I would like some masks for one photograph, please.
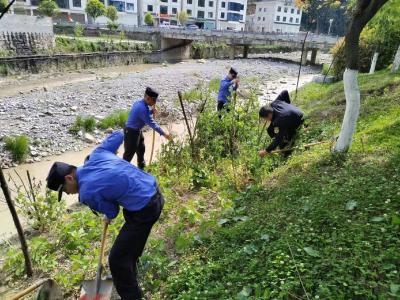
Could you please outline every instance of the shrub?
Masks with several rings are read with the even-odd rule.
[[[93,132],[96,126],[96,122],[95,118],[91,116],[87,117],[77,116],[75,121],[73,125],[69,130],[69,132],[73,134],[77,134],[79,131],[83,129],[86,132]]]
[[[93,132],[96,126],[96,122],[95,118],[90,116],[91,117],[84,118],[83,121],[83,127],[86,132]]]
[[[7,137],[5,140],[5,146],[7,150],[11,152],[13,160],[20,163],[25,161],[27,154],[28,156],[29,146],[29,138],[24,135],[20,135],[22,136]]]
[[[99,122],[98,127],[102,129],[112,128],[116,126],[123,128],[128,118],[129,112],[128,110],[119,110],[107,116]]]

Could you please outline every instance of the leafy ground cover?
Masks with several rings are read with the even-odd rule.
[[[157,160],[149,169],[157,178],[167,201],[161,218],[152,234],[140,263],[140,272],[144,289],[148,299],[395,299],[400,297],[400,236],[400,190],[399,186],[400,168],[400,76],[381,71],[373,75],[360,75],[362,105],[358,129],[350,152],[342,155],[332,155],[328,143],[305,150],[302,144],[329,139],[339,131],[345,105],[342,82],[330,85],[310,84],[301,89],[294,103],[306,111],[308,127],[303,130],[298,143],[299,147],[287,161],[277,155],[261,160],[256,152],[269,142],[257,117],[258,106],[255,87],[250,90],[248,99],[233,101],[235,108],[218,119],[212,94],[216,85],[198,87],[202,93],[192,93],[204,104],[197,118],[193,143],[168,143]],[[102,222],[88,210],[79,208],[61,214],[53,226],[31,238],[29,243],[37,273],[52,276],[63,286],[67,297],[74,298],[79,288],[79,282],[85,277],[94,277]],[[9,245],[2,267],[0,280],[10,285],[24,283],[22,254],[14,247]],[[111,242],[122,222],[121,216],[111,225]],[[245,83],[251,87],[259,86],[254,78]]]

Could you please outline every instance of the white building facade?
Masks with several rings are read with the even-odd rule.
[[[247,0],[100,0],[107,6],[113,5],[117,9],[119,18],[117,22],[124,25],[137,26],[145,25],[144,18],[147,12],[153,15],[155,27],[164,22],[168,22],[172,25],[178,25],[177,14],[182,11],[186,11],[188,15],[187,24],[194,24],[203,29],[233,30],[238,31],[244,30],[245,24],[247,4]],[[68,22],[91,23],[94,21],[88,16],[85,11],[87,0],[55,0],[60,8],[60,14],[52,19],[56,22]],[[37,10],[40,0],[18,0],[12,7],[12,13],[32,15],[38,15]],[[106,24],[109,20],[103,16],[96,19],[96,23],[102,24]]]
[[[302,10],[296,7],[294,0],[264,0],[264,1],[256,3],[256,9],[255,14],[251,23],[250,30],[258,32],[269,32],[292,33],[298,33],[300,29],[300,25],[302,16]]]
[[[88,23],[94,23],[92,21],[85,11],[87,0],[55,0],[60,9],[60,13],[52,19],[57,22],[78,22],[83,24]],[[115,6],[118,12],[118,17],[117,23],[134,26],[138,26],[137,0],[101,0],[105,5],[106,7],[111,5]],[[33,16],[38,15],[37,10],[41,0],[18,0],[11,8],[11,13],[31,15]],[[110,20],[103,16],[96,19],[96,23],[105,24]]]
[[[244,30],[247,4],[247,0],[167,0],[139,0],[139,24],[144,26],[144,17],[147,12],[152,14],[156,24],[161,24],[164,22],[168,22],[172,25],[177,25],[178,23],[177,14],[182,11],[186,11],[188,15],[188,19],[186,23],[190,24],[194,24],[204,29],[233,30],[239,31]]]

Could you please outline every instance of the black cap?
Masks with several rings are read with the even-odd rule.
[[[65,183],[65,176],[69,174],[74,167],[74,166],[61,162],[55,162],[51,168],[48,175],[46,179],[47,183],[47,188],[48,188],[54,191],[58,191],[58,201],[60,201],[62,196],[63,188],[63,187]]]
[[[238,74],[238,73],[236,69],[232,67],[231,67],[229,71],[229,73],[233,75],[235,78]]]
[[[150,87],[147,87],[145,91],[145,94],[150,97],[154,99],[155,100],[157,100],[159,93],[157,91]]]

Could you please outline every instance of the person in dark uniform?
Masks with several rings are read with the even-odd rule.
[[[237,77],[238,73],[235,68],[230,68],[228,75],[223,79],[222,79],[220,83],[220,87],[218,95],[218,99],[217,110],[220,111],[228,105],[233,91],[236,91],[239,85],[239,78]]]
[[[259,115],[260,119],[262,119],[266,122],[270,121],[270,125],[267,130],[268,134],[273,140],[269,146],[264,150],[260,150],[259,154],[261,158],[277,148],[283,149],[287,146],[292,144],[294,138],[299,128],[303,122],[303,112],[298,108],[290,103],[289,93],[285,90],[280,93],[280,94],[275,101],[272,102],[270,106],[264,106],[260,108]],[[290,155],[290,151],[284,153],[284,157]]]
[[[135,154],[137,154],[137,161],[139,169],[144,169],[145,165],[144,155],[145,151],[144,136],[143,138],[142,128],[146,125],[150,126],[154,130],[167,139],[171,141],[172,136],[164,132],[162,128],[155,122],[153,116],[156,112],[154,107],[151,111],[149,107],[153,107],[156,103],[159,93],[153,89],[147,86],[145,93],[144,98],[137,101],[133,104],[126,123],[124,131],[124,152],[123,156],[124,160],[130,162]]]
[[[122,131],[115,131],[102,142],[90,155],[82,166],[78,167],[61,162],[55,162],[49,172],[47,179],[47,188],[58,192],[58,199],[61,200],[62,193],[73,194],[79,194],[79,202],[88,206],[93,210],[105,215],[105,222],[110,223],[119,213],[122,206],[125,223],[121,228],[110,252],[109,259],[109,264],[114,285],[122,300],[131,300],[142,299],[143,295],[137,280],[137,262],[142,253],[152,227],[159,218],[164,204],[164,199],[158,188],[156,180],[153,176],[143,171],[126,161],[120,158],[115,154],[122,143],[124,136]]]

